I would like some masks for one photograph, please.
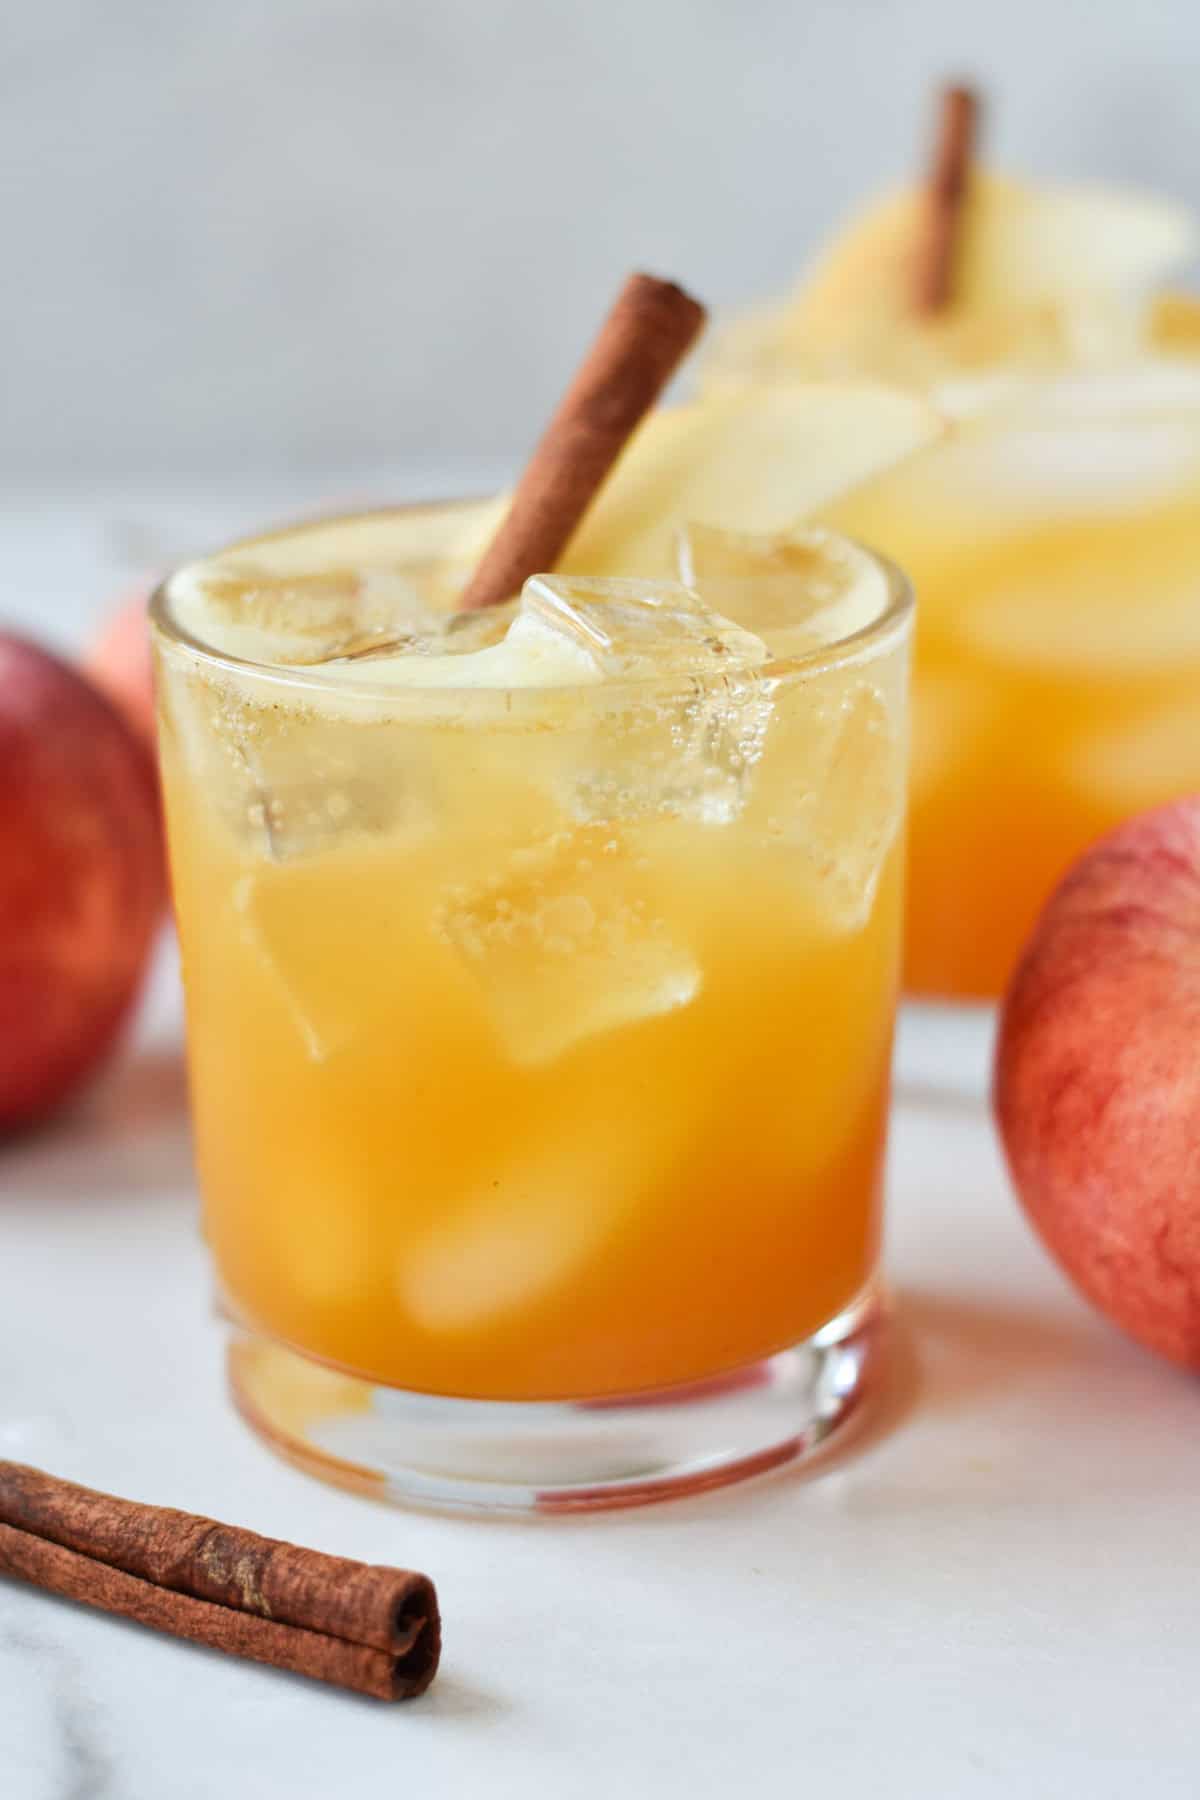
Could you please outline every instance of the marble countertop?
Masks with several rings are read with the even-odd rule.
[[[168,945],[129,1050],[73,1113],[0,1155],[0,1452],[117,1492],[197,1510],[342,1554],[426,1568],[438,1582],[447,1626],[444,1668],[425,1700],[388,1709],[167,1640],[10,1583],[0,1584],[0,1792],[6,1800],[234,1800],[395,1790],[453,1796],[764,1795],[1056,1797],[1120,1800],[1139,1790],[1191,1800],[1200,1789],[1195,1697],[1200,1680],[1199,1580],[1189,1561],[1200,1476],[1197,1385],[1130,1347],[1085,1309],[1048,1263],[1013,1204],[984,1108],[968,1094],[938,1093],[926,1021],[909,1021],[926,1063],[895,1105],[887,1260],[900,1318],[891,1385],[869,1429],[818,1475],[787,1474],[643,1512],[515,1524],[403,1514],[325,1487],[273,1459],[236,1419],[225,1399],[190,1163],[176,973]],[[131,561],[104,505],[0,511],[0,608],[71,642]],[[139,542],[168,538],[172,521],[158,502]]]

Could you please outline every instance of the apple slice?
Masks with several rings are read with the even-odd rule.
[[[812,511],[933,440],[943,428],[941,418],[924,400],[871,384],[785,383],[741,388],[648,416],[628,445],[560,562],[559,572],[570,575],[672,579],[676,572],[678,533],[687,523],[767,535],[787,530]],[[301,664],[356,653],[404,633],[436,630],[436,616],[451,608],[506,504],[502,499],[437,510],[405,509],[252,539],[176,575],[170,589],[174,614],[194,636],[252,660]],[[500,632],[491,616],[482,613],[469,628],[472,648],[481,648]],[[466,638],[456,634],[456,650],[466,649]],[[362,674],[379,677],[378,662]]]
[[[634,436],[569,546],[561,566],[566,573],[668,577],[675,571],[677,531],[689,523],[753,534],[782,533],[821,506],[933,440],[942,428],[938,414],[928,404],[901,393],[869,384],[786,383],[710,393],[702,401],[652,414]]]
[[[418,506],[316,521],[237,543],[212,557],[186,566],[172,577],[168,591],[172,618],[194,638],[251,662],[304,666],[339,656],[360,656],[403,637],[436,637],[505,507],[502,499],[437,506]],[[483,617],[466,627],[473,649],[500,638],[503,629]]]

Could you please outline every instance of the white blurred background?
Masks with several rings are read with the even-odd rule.
[[[911,168],[925,141],[930,84],[947,72],[978,78],[992,97],[987,139],[994,157],[1013,170],[1115,178],[1169,189],[1200,204],[1200,6],[1186,0],[610,0],[39,0],[8,3],[0,27],[0,221],[2,225],[0,463],[7,487],[170,475],[207,482],[269,475],[307,488],[316,472],[457,465],[504,468],[521,454],[624,270],[639,264],[679,278],[716,306],[787,284],[806,253],[864,194]]]

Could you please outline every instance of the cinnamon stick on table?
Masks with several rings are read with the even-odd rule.
[[[968,179],[977,135],[980,107],[976,91],[964,86],[948,86],[941,92],[934,148],[923,197],[924,211],[914,267],[913,300],[917,313],[928,316],[936,314],[951,302]]]
[[[589,352],[572,381],[524,470],[508,513],[461,597],[460,607],[471,611],[513,597],[531,574],[551,571],[634,428],[655,402],[704,324],[706,310],[674,283],[636,272],[627,279]]]
[[[422,1694],[434,1677],[440,1656],[440,1623],[434,1585],[422,1574],[329,1556],[176,1510],[139,1504],[90,1490],[17,1463],[0,1461],[0,1571],[54,1592],[200,1644],[390,1701]]]

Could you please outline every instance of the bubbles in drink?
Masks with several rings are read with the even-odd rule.
[[[661,817],[685,818],[704,824],[728,823],[740,808],[749,774],[758,758],[771,711],[771,695],[756,673],[769,656],[765,641],[679,583],[537,577],[526,584],[521,609],[590,657],[606,680],[634,684],[593,712],[593,728],[583,744],[580,764],[567,773],[564,799],[568,813],[582,823]]]
[[[707,826],[730,824],[741,811],[767,734],[773,705],[770,689],[752,673],[731,674],[709,683],[687,681],[679,692],[627,692],[599,713],[564,781],[564,805],[572,817],[582,822],[680,819]]]
[[[309,856],[349,835],[386,835],[403,848],[459,819],[478,815],[492,838],[571,827],[676,819],[718,828],[738,819],[758,779],[775,709],[774,686],[763,672],[771,657],[802,653],[850,632],[877,613],[885,597],[881,577],[865,556],[822,531],[807,528],[770,536],[691,526],[682,536],[681,567],[690,582],[534,576],[517,602],[473,615],[446,611],[451,564],[345,563],[345,544],[330,527],[328,570],[289,566],[286,536],[271,545],[269,562],[255,574],[233,553],[187,575],[182,584],[185,610],[218,604],[208,624],[220,643],[251,630],[274,656],[329,654],[297,666],[294,690],[267,689],[250,671],[221,673],[175,685],[170,704],[196,757],[221,760],[220,781],[209,781],[242,839],[269,861]],[[546,689],[529,716],[529,730],[555,725],[556,753],[540,755],[519,723],[492,730],[487,758],[475,755],[468,689]],[[392,686],[424,690],[421,729],[409,728],[383,691]],[[594,698],[572,697],[578,688],[604,686]]]

